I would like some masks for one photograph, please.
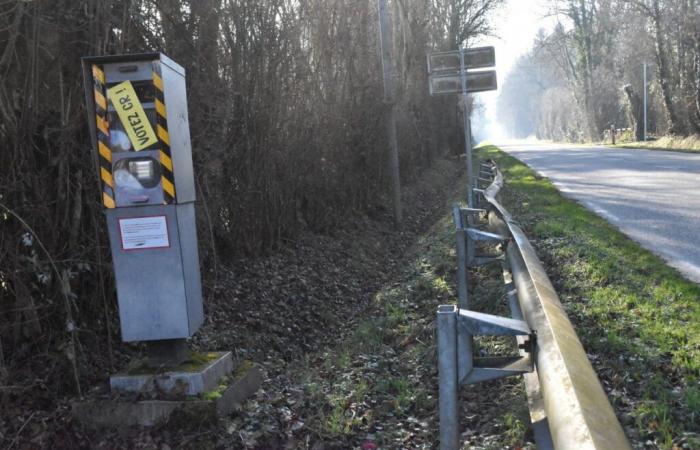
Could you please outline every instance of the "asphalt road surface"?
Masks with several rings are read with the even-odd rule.
[[[700,284],[700,154],[638,150],[531,143],[498,145],[504,150],[525,163],[540,174],[550,179],[565,196],[574,199],[619,228],[623,232],[649,250],[660,256],[690,280]]]

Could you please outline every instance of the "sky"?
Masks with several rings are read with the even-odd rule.
[[[496,36],[485,38],[474,44],[479,46],[484,45],[494,45],[496,54],[496,67],[498,79],[498,85],[502,86],[504,80],[517,58],[530,50],[535,37],[540,28],[547,30],[552,28],[556,19],[552,17],[546,17],[548,10],[546,0],[508,0],[495,14],[493,20],[494,29]],[[473,129],[477,140],[484,139],[497,140],[505,137],[498,123],[496,104],[498,96],[498,90],[477,94],[477,98],[485,107],[484,118],[474,118]]]

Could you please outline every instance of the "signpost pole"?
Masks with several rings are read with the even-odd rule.
[[[468,178],[467,185],[467,199],[469,207],[475,207],[473,196],[473,171],[472,150],[471,133],[467,87],[467,76],[465,64],[464,49],[460,47],[460,72],[462,88],[463,116],[463,126],[465,145],[465,154]]]
[[[495,66],[495,52],[493,47],[486,47],[465,49],[461,47],[458,50],[428,54],[429,89],[431,95],[454,94],[461,94],[463,111],[463,126],[466,164],[468,180],[467,185],[467,200],[469,207],[475,207],[474,191],[476,187],[473,164],[471,127],[470,120],[470,109],[468,93],[496,90],[497,86],[496,74],[495,70],[484,71],[480,70],[468,72],[473,69],[481,69]]]

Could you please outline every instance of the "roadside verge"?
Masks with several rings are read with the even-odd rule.
[[[663,151],[693,153],[700,153],[700,136],[698,135],[685,137],[666,136],[650,141],[630,142],[626,142],[614,145],[606,145],[610,147],[615,148],[637,149]]]
[[[495,159],[506,179],[506,187],[502,192],[503,203],[525,230],[543,262],[621,421],[633,445],[640,448],[700,448],[700,389],[698,378],[700,374],[700,287],[684,278],[655,255],[643,249],[605,221],[575,202],[564,198],[549,181],[536,174],[525,165],[492,146],[479,148],[479,157]]]

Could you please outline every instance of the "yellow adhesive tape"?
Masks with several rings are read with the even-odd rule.
[[[130,81],[125,81],[107,90],[107,96],[109,100],[114,107],[135,151],[139,151],[152,145],[159,142],[145,112],[138,98]]]

